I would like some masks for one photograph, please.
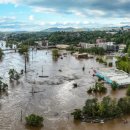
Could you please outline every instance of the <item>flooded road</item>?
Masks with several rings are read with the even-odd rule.
[[[0,130],[123,130],[129,130],[130,126],[130,118],[126,117],[128,120],[128,124],[124,125],[121,120],[122,119],[118,119],[111,121],[107,122],[104,124],[90,124],[86,123],[74,122],[72,116],[69,114],[76,108],[82,108],[86,100],[86,99],[95,97],[95,95],[88,95],[86,91],[91,86],[95,83],[96,77],[93,77],[93,69],[97,69],[104,66],[98,63],[97,63],[95,59],[87,59],[79,60],[69,54],[65,58],[63,55],[63,59],[60,58],[55,62],[52,57],[51,50],[47,50],[31,51],[29,53],[27,67],[27,74],[22,76],[19,82],[10,83],[8,77],[8,73],[9,69],[13,68],[20,72],[21,69],[24,69],[24,56],[17,54],[19,53],[14,53],[14,49],[13,51],[9,51],[5,52],[4,58],[0,63],[0,75],[7,84],[8,82],[9,86],[8,93],[0,94]],[[40,128],[29,128],[25,126],[25,122],[24,118],[28,115],[33,113],[38,114],[43,116],[45,120],[44,121],[44,127]],[[103,96],[110,95],[114,98],[118,98],[124,96],[126,91],[125,89],[112,93],[111,88],[107,84],[108,90],[107,94],[102,96],[100,95],[97,96],[100,100]],[[73,83],[78,83],[78,88],[73,88]],[[45,76],[50,76],[47,78],[39,78],[42,74]],[[36,93],[32,95],[32,87]],[[85,65],[85,70],[83,73],[82,68]],[[21,120],[21,110],[22,112],[22,123]],[[43,73],[41,72],[43,67]]]

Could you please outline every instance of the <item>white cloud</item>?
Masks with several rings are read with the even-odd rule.
[[[34,20],[34,16],[32,15],[30,15],[29,18],[30,21],[33,21]]]
[[[69,10],[69,12],[73,13],[78,16],[85,17],[87,16],[82,12],[77,10]]]
[[[56,12],[56,10],[52,8],[48,8],[40,7],[33,7],[34,12],[39,13],[49,13]]]
[[[100,10],[87,10],[88,14],[97,16],[101,16],[105,15],[105,12]]]
[[[5,16],[4,17],[0,17],[0,23],[4,22],[13,21],[17,18],[14,16],[9,16],[11,17]]]
[[[0,4],[8,4],[9,3],[16,4],[20,2],[19,0],[0,0]]]

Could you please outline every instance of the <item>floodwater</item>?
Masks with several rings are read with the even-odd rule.
[[[8,92],[0,94],[0,130],[123,130],[129,130],[130,126],[130,117],[123,117],[128,120],[128,124],[123,124],[122,120],[120,119],[109,121],[103,124],[94,124],[82,122],[74,122],[72,117],[70,113],[76,108],[82,108],[86,100],[86,99],[96,97],[100,99],[104,96],[109,95],[115,98],[119,98],[125,95],[126,89],[120,90],[113,93],[109,85],[105,85],[108,87],[108,91],[106,95],[88,95],[86,91],[89,87],[93,85],[97,78],[93,76],[93,70],[104,66],[96,62],[95,59],[87,59],[79,60],[72,56],[68,53],[66,57],[63,56],[63,59],[59,58],[56,62],[52,57],[51,50],[43,50],[35,51],[35,50],[29,52],[28,60],[27,65],[27,74],[22,76],[19,82],[10,83],[8,77],[8,72],[10,68],[13,68],[20,72],[21,69],[24,69],[24,60],[25,62],[24,56],[18,54],[13,51],[9,51],[5,52],[4,58],[0,63],[0,75],[5,82],[9,84]],[[44,126],[40,128],[32,128],[25,126],[25,116],[33,113],[44,116]],[[73,83],[78,83],[78,88],[73,88]],[[41,75],[48,76],[48,78],[40,78]],[[83,73],[82,68],[85,65],[85,70]],[[36,93],[32,94],[32,88]]]

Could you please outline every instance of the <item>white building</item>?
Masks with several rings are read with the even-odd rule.
[[[69,45],[62,44],[58,44],[57,46],[56,44],[56,48],[61,49],[65,49],[69,47]]]
[[[96,47],[96,44],[92,44],[83,42],[80,42],[79,45],[83,48],[87,48],[85,49],[89,48]]]
[[[96,47],[101,47],[105,50],[110,51],[117,51],[119,47],[118,46],[117,44],[116,46],[114,42],[98,42],[100,41],[96,42],[96,44],[92,44],[83,42],[80,42],[79,45],[83,48],[87,48],[85,49],[89,48]]]
[[[105,48],[104,49],[104,50],[111,51],[118,50],[118,46],[114,44],[116,43],[113,42],[101,42],[96,45],[99,47]]]
[[[39,44],[37,45],[41,47],[44,46],[48,46],[48,40],[45,40],[41,41],[35,41],[35,43]]]
[[[119,47],[119,52],[123,52],[123,51],[126,47],[126,45],[124,44],[120,44]]]

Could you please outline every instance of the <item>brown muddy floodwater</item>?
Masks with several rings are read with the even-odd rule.
[[[8,93],[4,93],[0,94],[0,130],[130,130],[130,117],[124,117],[128,119],[128,124],[123,124],[122,120],[120,119],[109,121],[103,124],[94,124],[82,122],[74,122],[73,117],[69,114],[76,108],[80,108],[85,104],[86,99],[91,98],[96,96],[91,96],[86,93],[87,89],[95,83],[96,77],[93,77],[93,70],[104,66],[95,61],[95,59],[87,59],[79,60],[72,56],[68,53],[67,57],[60,58],[56,61],[52,60],[51,50],[42,50],[38,51],[30,51],[28,59],[27,67],[28,73],[22,77],[18,83],[14,82],[15,83],[9,83],[8,76],[8,72],[11,67],[19,71],[24,68],[24,56],[19,55],[19,54],[12,51],[9,52],[5,52],[5,55],[3,59],[0,63],[0,75],[9,85]],[[45,120],[44,121],[44,127],[40,128],[29,128],[25,126],[25,116],[33,113],[38,114],[43,116]],[[126,90],[120,90],[114,93],[111,92],[111,88],[107,85],[108,89],[108,93],[105,95],[110,95],[114,98],[118,98],[124,96]],[[42,75],[42,67],[43,69],[43,75],[50,77],[47,78],[39,78],[39,75]],[[74,82],[78,83],[78,88],[73,89],[73,84]],[[36,92],[39,92],[32,95],[31,90],[32,92],[32,86]],[[98,95],[97,97],[100,99],[104,96]],[[82,68],[85,65],[85,70],[83,73]],[[21,120],[21,109],[22,111],[22,123]],[[62,72],[59,71],[61,68]]]

